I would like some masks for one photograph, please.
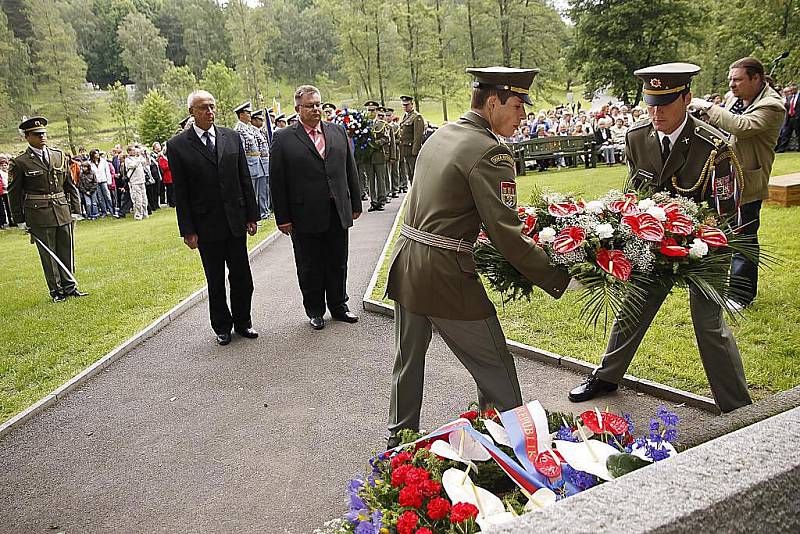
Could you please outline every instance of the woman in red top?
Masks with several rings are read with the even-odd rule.
[[[158,165],[161,171],[162,181],[166,189],[167,202],[170,207],[174,207],[175,205],[173,183],[167,157],[167,147],[165,143],[164,148],[158,158]]]

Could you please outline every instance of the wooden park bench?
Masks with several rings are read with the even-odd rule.
[[[772,177],[769,181],[769,198],[765,203],[786,207],[800,205],[800,172],[776,177]]]
[[[583,158],[585,168],[592,168],[596,167],[595,145],[593,136],[556,136],[552,137],[535,138],[525,141],[509,144],[515,156],[518,175],[526,175],[526,161],[567,157],[571,157],[572,167],[577,166],[578,157]]]

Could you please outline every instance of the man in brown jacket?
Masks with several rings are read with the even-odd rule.
[[[723,108],[700,99],[693,99],[691,107],[703,111],[702,118],[712,125],[731,134],[731,144],[744,172],[744,187],[741,197],[739,221],[743,234],[751,235],[754,244],[758,245],[757,234],[760,223],[760,212],[762,201],[768,198],[768,183],[775,156],[775,148],[786,111],[780,96],[766,81],[764,67],[758,59],[746,57],[733,63],[730,67],[728,80],[731,93]],[[756,295],[758,276],[757,265],[740,255],[734,255],[731,273],[747,280],[747,297],[741,302],[729,302],[729,308],[741,309],[751,304]]]
[[[528,91],[537,70],[494,67],[483,69],[466,69],[475,76],[471,107],[457,122],[444,126],[431,136],[420,152],[416,168],[416,177],[408,197],[401,234],[395,246],[389,271],[387,293],[395,302],[396,360],[394,365],[389,418],[389,448],[398,445],[397,433],[402,427],[418,431],[423,390],[425,357],[434,327],[477,382],[480,406],[507,410],[521,405],[522,398],[513,358],[506,347],[505,337],[493,307],[476,272],[472,248],[482,225],[497,248],[519,271],[557,299],[566,288],[570,276],[550,265],[547,255],[522,233],[522,226],[516,211],[516,190],[513,154],[497,135],[510,136],[525,114],[524,103],[530,104]]]

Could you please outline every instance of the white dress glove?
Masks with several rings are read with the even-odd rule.
[[[713,103],[701,98],[692,98],[692,99],[688,107],[693,110],[705,111],[709,109],[713,104]]]

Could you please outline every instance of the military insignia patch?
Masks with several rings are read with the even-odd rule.
[[[658,78],[652,78],[650,81],[650,85],[654,88],[660,88],[662,85],[662,83],[660,79]]]
[[[500,196],[501,200],[504,204],[510,208],[515,208],[517,204],[516,186],[516,182],[504,182],[506,181],[500,183]]]
[[[637,171],[637,175],[645,181],[651,181],[655,178],[654,174],[648,171],[642,169],[638,169]]]
[[[720,176],[715,177],[715,194],[718,199],[724,201],[732,199],[734,195],[734,181],[732,175]]]
[[[508,166],[513,168],[515,164],[514,160],[512,156],[508,154],[498,154],[491,157],[490,160],[491,163],[496,166]]]

